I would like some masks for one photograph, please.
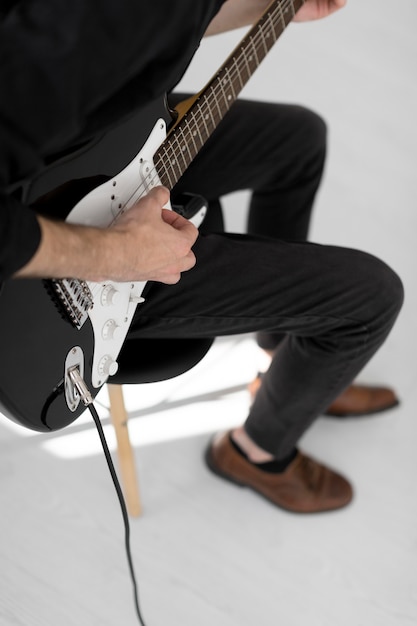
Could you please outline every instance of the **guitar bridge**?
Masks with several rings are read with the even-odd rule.
[[[53,301],[64,319],[68,321],[79,330],[87,320],[88,316],[88,312],[93,306],[93,297],[90,288],[86,282],[75,279],[53,279],[43,281],[46,288]]]

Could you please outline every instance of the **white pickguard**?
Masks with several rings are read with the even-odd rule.
[[[87,195],[73,208],[67,218],[67,222],[107,228],[123,212],[127,210],[151,189],[161,183],[154,167],[153,156],[166,136],[166,123],[161,118],[156,124],[143,148],[127,167],[116,176]],[[95,388],[102,386],[108,378],[118,370],[117,360],[138,303],[143,302],[142,293],[147,282],[131,282],[121,283],[108,281],[101,283],[87,282],[93,296],[93,306],[88,312],[94,334],[94,351],[92,369],[92,383]]]

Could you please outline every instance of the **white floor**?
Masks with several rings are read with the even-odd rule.
[[[146,625],[223,626],[275,625],[294,626],[409,626],[417,624],[417,425],[414,414],[417,401],[417,286],[416,217],[417,189],[417,41],[415,34],[417,7],[414,0],[397,0],[394,6],[386,0],[350,1],[345,10],[327,21],[291,26],[247,86],[244,96],[299,102],[320,112],[329,124],[329,156],[325,180],[317,202],[312,239],[362,248],[380,256],[400,273],[406,288],[405,306],[388,341],[363,372],[361,381],[393,384],[401,398],[401,406],[381,416],[343,422],[321,417],[301,442],[305,450],[345,473],[355,485],[355,501],[344,511],[307,517],[282,512],[247,490],[235,488],[210,474],[202,462],[202,455],[211,433],[242,421],[248,406],[247,383],[264,361],[250,336],[219,340],[202,363],[188,374],[163,384],[125,388],[144,508],[144,516],[131,522],[133,551]],[[115,626],[136,624],[123,542],[123,528],[118,505],[93,425],[87,415],[63,432],[46,436],[21,429],[5,419],[0,419],[0,626]],[[183,81],[184,88],[199,90],[242,34],[237,33],[206,41]],[[227,199],[229,228],[243,229],[245,193]],[[109,442],[114,446],[103,390],[100,409]]]

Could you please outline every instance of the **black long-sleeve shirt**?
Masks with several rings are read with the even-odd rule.
[[[180,79],[199,44],[206,26],[225,0],[153,0],[145,2],[138,0],[8,0],[0,10],[0,281],[5,280],[31,259],[40,243],[40,230],[34,212],[14,196],[13,190],[20,182],[37,174],[54,156],[116,125],[136,110],[172,88]]]

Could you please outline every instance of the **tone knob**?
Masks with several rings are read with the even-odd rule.
[[[113,285],[109,284],[104,286],[102,290],[101,297],[101,302],[103,306],[110,306],[115,305],[119,302],[121,294]]]
[[[118,368],[118,363],[112,359],[111,355],[105,355],[100,361],[98,367],[99,374],[104,377],[113,376],[117,372]]]
[[[118,339],[121,337],[121,328],[117,324],[114,319],[108,319],[105,323],[102,329],[102,335],[103,339],[107,340]]]

